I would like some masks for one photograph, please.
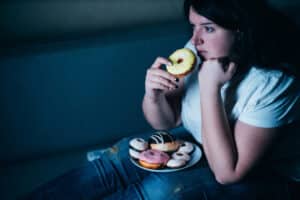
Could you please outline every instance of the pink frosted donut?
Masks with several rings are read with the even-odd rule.
[[[142,138],[132,138],[134,139],[130,140],[129,145],[136,150],[141,151],[143,151],[147,149],[148,147],[148,143]]]
[[[170,158],[168,154],[161,151],[152,149],[148,149],[148,150],[141,152],[139,158],[139,163],[144,167],[148,168],[155,169],[165,166],[168,161]]]
[[[192,143],[185,141],[182,143],[181,142],[180,148],[179,146],[178,152],[183,152],[188,154],[192,152],[194,149],[194,145]]]
[[[177,159],[181,159],[187,161],[191,160],[190,159],[190,157],[187,153],[181,152],[176,152],[172,154],[172,158]]]

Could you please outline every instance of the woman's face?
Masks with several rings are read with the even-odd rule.
[[[200,15],[191,7],[189,15],[189,20],[193,28],[193,34],[191,40],[192,44],[196,47],[199,57],[200,55],[205,60],[224,57],[228,56],[232,46],[234,39],[234,35],[232,31],[223,28],[205,17]]]

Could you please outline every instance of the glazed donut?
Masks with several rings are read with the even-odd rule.
[[[141,152],[139,158],[139,164],[144,167],[146,168],[155,169],[161,168],[165,166],[170,158],[168,154],[164,152],[152,149],[148,149],[148,150]]]
[[[159,131],[152,135],[151,135],[148,141],[149,144],[151,149],[155,149],[161,151],[168,152],[172,152],[177,150],[180,144],[179,143],[172,135],[167,132],[163,131]]]
[[[182,159],[170,159],[167,163],[167,167],[174,168],[176,168],[184,166],[186,163],[186,161]]]
[[[177,159],[181,159],[187,161],[189,161],[191,157],[186,153],[182,152],[176,152],[172,154],[172,158]]]
[[[129,154],[132,158],[137,159],[139,159],[140,155],[140,152],[135,150],[131,148],[129,148]]]
[[[130,139],[129,145],[134,149],[139,151],[143,151],[147,149],[148,147],[148,143],[142,138],[135,138],[131,140]]]
[[[192,152],[194,149],[194,145],[192,143],[185,141],[181,143],[179,147],[178,152],[183,152],[188,154]]]
[[[186,75],[193,70],[194,67],[196,62],[196,57],[192,50],[191,50],[187,48],[181,48],[183,49],[179,49],[172,53],[169,57],[169,59],[172,63],[172,65],[167,65],[166,68],[169,73],[174,75],[179,78],[180,78]]]

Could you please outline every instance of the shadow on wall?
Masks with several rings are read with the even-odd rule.
[[[133,27],[141,25],[150,25],[169,22],[175,22],[182,19],[182,4],[183,0],[158,0],[152,1],[130,0],[101,0],[97,1],[93,0],[83,0],[85,1],[75,0],[70,1],[68,0],[38,0],[40,1],[32,0],[5,0],[0,3],[0,11],[1,15],[0,26],[0,45],[11,46],[15,44],[26,42],[33,42],[37,40],[61,40],[70,37],[77,38],[81,36],[98,35],[106,31],[122,30],[129,27]]]
[[[273,0],[269,0],[272,8],[269,13],[265,13],[270,20],[262,23],[258,22],[263,30],[267,30],[262,34],[262,38],[260,38],[260,42],[267,46],[271,47],[275,52],[270,52],[270,54],[276,55],[276,58],[285,63],[293,64],[294,68],[289,68],[286,70],[292,70],[291,72],[296,75],[300,76],[300,68],[296,66],[300,66],[299,56],[300,56],[300,18],[299,12],[300,6],[300,1],[291,1]],[[267,57],[269,52],[265,51],[265,55]],[[265,38],[268,38],[268,43],[265,42]],[[256,1],[261,3],[261,0],[254,0]],[[270,49],[269,47],[265,49]]]

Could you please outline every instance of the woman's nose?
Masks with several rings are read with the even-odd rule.
[[[200,33],[198,32],[200,31],[194,31],[191,39],[191,43],[196,46],[199,45],[203,44],[204,41],[203,38],[202,38]]]

